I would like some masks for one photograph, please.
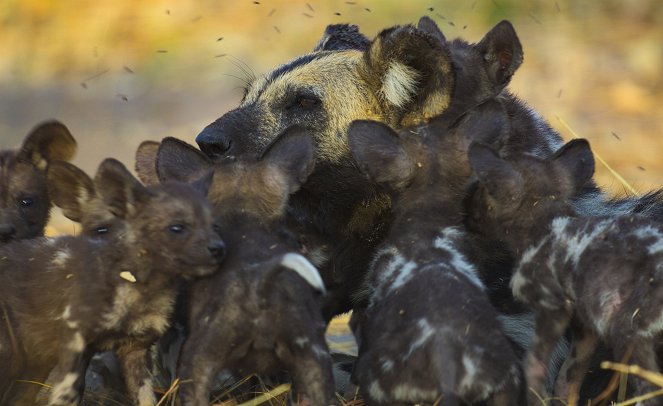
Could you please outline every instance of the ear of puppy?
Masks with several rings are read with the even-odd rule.
[[[395,189],[399,189],[406,186],[411,180],[415,170],[415,164],[401,144],[398,134],[388,126],[382,123],[368,120],[360,120],[352,122],[348,131],[348,140],[351,152],[361,170],[374,182],[386,184]]]
[[[441,44],[446,44],[446,39],[442,32],[437,25],[431,18],[427,16],[422,16],[417,24],[417,28],[422,31],[425,32],[434,38]]]
[[[584,139],[574,139],[561,147],[550,159],[558,173],[561,173],[560,179],[562,179],[564,190],[567,198],[575,195],[586,185],[590,182],[594,174],[595,168],[595,161],[588,141]]]
[[[33,163],[39,170],[45,170],[49,162],[54,160],[67,161],[71,160],[76,153],[77,145],[75,140],[67,128],[60,122],[54,120],[42,123],[35,127],[26,137],[18,155],[19,159],[23,159]]]
[[[360,72],[386,107],[385,115],[387,124],[397,127],[401,127],[421,124],[442,113],[449,105],[455,81],[451,58],[448,48],[440,40],[438,33],[432,34],[409,25],[394,27],[380,32],[364,55],[364,61],[360,68]],[[429,23],[425,20],[421,23],[428,30],[436,30]]]
[[[157,156],[160,145],[160,143],[156,141],[146,140],[141,143],[137,149],[135,157],[135,170],[140,180],[146,185],[154,185],[159,183],[159,180],[156,167]]]
[[[313,171],[315,163],[314,144],[311,135],[305,130],[299,127],[291,127],[281,134],[277,139],[263,154],[260,159],[264,166],[263,177],[266,184],[282,184],[285,188],[286,195],[289,195],[297,191]]]
[[[504,20],[499,23],[487,33],[475,47],[483,57],[484,63],[484,67],[488,74],[489,79],[496,85],[502,87],[506,86],[515,72],[521,64],[523,60],[523,52],[521,44],[513,27],[508,21]]]
[[[485,186],[491,196],[500,202],[505,202],[517,199],[522,195],[523,187],[523,181],[522,177],[512,165],[507,161],[503,159],[490,147],[484,144],[478,143],[472,143],[469,148],[468,155],[469,161],[480,183]]]
[[[62,209],[63,215],[73,221],[77,222],[81,222],[85,205],[95,196],[95,190],[93,182],[91,178],[81,170],[72,164],[62,161],[54,161],[49,164],[47,171],[48,187],[49,195],[54,204]]]
[[[100,165],[95,176],[94,182],[98,194],[109,208],[110,212],[117,217],[124,219],[136,213],[139,206],[148,202],[151,194],[148,189],[133,176],[121,162],[111,158],[106,158]]]
[[[324,51],[338,51],[355,49],[356,50],[365,50],[370,42],[364,35],[359,32],[359,28],[355,25],[343,24],[334,24],[327,26],[323,35],[314,48],[313,52]]]
[[[190,183],[201,178],[213,165],[212,161],[206,155],[196,148],[185,142],[172,137],[168,137],[163,139],[157,153],[156,166],[156,170],[158,178],[161,182],[172,181],[177,181]]]

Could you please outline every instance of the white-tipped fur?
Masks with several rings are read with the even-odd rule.
[[[323,293],[325,293],[326,289],[323,281],[317,269],[306,258],[299,254],[293,253],[288,253],[283,256],[281,263],[282,266],[294,271],[308,282],[313,287]]]
[[[388,102],[399,107],[404,107],[412,98],[415,93],[419,75],[416,70],[398,62],[392,62],[384,77],[381,89],[381,93]]]

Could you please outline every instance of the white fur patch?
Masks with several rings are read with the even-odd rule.
[[[389,288],[390,291],[398,289],[404,285],[411,279],[413,275],[413,270],[417,269],[417,264],[412,261],[408,261],[398,270],[398,274],[396,278]]]
[[[68,347],[71,350],[75,352],[83,352],[83,351],[85,347],[85,342],[81,333],[80,332],[76,332],[73,337],[72,341],[69,342]]]
[[[368,391],[368,392],[371,398],[379,402],[383,402],[386,398],[386,394],[382,388],[378,380],[374,380],[369,384]]]
[[[532,260],[540,250],[543,245],[547,240],[547,238],[543,238],[538,245],[529,248],[523,253],[519,262],[521,266],[528,263],[532,261]]]
[[[392,370],[393,370],[394,365],[394,361],[393,360],[389,358],[381,357],[381,368],[383,372],[388,372]]]
[[[103,327],[110,329],[118,326],[118,325],[126,315],[131,307],[139,300],[140,294],[130,285],[125,284],[119,286],[116,290],[113,305],[110,312],[102,315]]]
[[[634,232],[635,236],[640,239],[647,239],[652,238],[656,240],[647,247],[648,251],[650,255],[658,253],[663,251],[663,233],[660,232],[662,231],[648,224],[647,226],[639,228]]]
[[[137,280],[133,274],[131,272],[127,271],[122,271],[124,272],[120,272],[119,276],[123,279],[128,281],[132,283],[135,283]]]
[[[472,283],[482,290],[484,289],[484,285],[480,279],[475,268],[457,248],[458,240],[464,238],[464,234],[456,227],[447,227],[442,230],[439,236],[435,239],[433,244],[435,248],[448,252],[451,256],[450,264],[454,270],[464,276]]]
[[[323,293],[326,291],[323,281],[317,269],[302,255],[294,253],[288,253],[283,256],[281,263],[282,266],[294,271],[309,283],[314,288]]]
[[[398,62],[391,62],[382,82],[381,92],[385,99],[392,104],[398,107],[403,107],[412,100],[413,95],[415,94],[419,76],[418,72],[412,68]]]
[[[75,395],[75,391],[73,386],[79,377],[77,373],[67,373],[62,381],[54,385],[50,397],[49,404],[68,405],[74,405],[76,402],[66,402],[65,400],[68,398],[74,399]]]
[[[398,384],[393,388],[391,392],[393,399],[400,401],[413,402],[419,402],[423,401],[430,402],[434,402],[439,396],[437,389],[426,389],[414,386],[410,384]]]
[[[304,348],[304,346],[310,341],[308,337],[297,337],[295,340],[296,346],[297,344],[300,348]]]
[[[407,353],[403,357],[404,360],[406,360],[417,350],[426,344],[431,337],[435,334],[435,330],[426,319],[422,318],[416,323],[420,330],[419,337],[411,344],[409,349]]]
[[[138,394],[138,406],[152,406],[156,404],[157,400],[154,394],[153,388],[151,380],[146,378],[143,383],[139,389]]]
[[[65,248],[62,249],[58,250],[57,250],[54,255],[52,261],[51,261],[54,266],[59,267],[64,267],[69,259],[71,258],[71,253],[69,249]]]
[[[598,237],[605,232],[606,229],[613,224],[613,220],[603,220],[592,227],[584,233],[579,232],[571,238],[567,237],[566,240],[567,248],[565,261],[572,260],[574,265],[577,266],[580,258],[592,242]]]

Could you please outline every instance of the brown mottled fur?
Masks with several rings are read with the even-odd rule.
[[[76,143],[66,127],[57,121],[48,121],[37,126],[27,135],[21,147],[17,150],[0,150],[0,243],[42,236],[49,218],[51,203],[49,199],[47,187],[46,172],[49,163],[55,160],[69,161],[76,152]]]
[[[363,172],[390,194],[393,204],[394,220],[375,257],[366,279],[364,294],[358,298],[362,306],[354,309],[353,324],[359,343],[359,354],[354,374],[367,405],[402,405],[434,402],[443,398],[442,404],[457,405],[461,400],[469,404],[484,401],[491,405],[515,406],[520,396],[520,370],[518,360],[503,332],[475,266],[470,260],[473,256],[469,238],[462,225],[462,199],[471,170],[465,151],[472,138],[492,139],[501,134],[507,119],[501,105],[495,102],[476,107],[459,120],[445,123],[439,120],[417,132],[403,130],[397,133],[381,123],[361,121],[352,124],[348,136],[352,152]]]
[[[178,374],[183,383],[180,389],[180,403],[188,405],[207,405],[212,378],[224,368],[240,376],[288,371],[292,377],[295,393],[307,396],[313,405],[326,405],[333,401],[333,378],[330,358],[324,336],[325,322],[322,316],[322,281],[314,268],[301,254],[301,239],[286,226],[285,209],[289,195],[295,192],[313,169],[313,148],[311,139],[293,130],[272,146],[259,161],[243,160],[216,163],[208,198],[213,205],[215,217],[220,224],[222,237],[228,244],[229,254],[218,273],[207,281],[191,285],[188,317],[189,333],[180,355]],[[157,171],[161,179],[182,178],[194,179],[213,166],[201,152],[173,139],[164,139],[157,160]],[[304,275],[316,275],[311,281],[299,273],[304,268]]]
[[[144,363],[147,348],[166,329],[180,280],[212,274],[223,255],[223,244],[213,229],[211,210],[201,195],[188,185],[173,183],[146,189],[119,162],[109,159],[101,164],[94,183],[80,171],[65,163],[54,164],[48,173],[55,199],[69,216],[83,220],[87,228],[81,236],[14,242],[0,248],[0,305],[4,327],[0,331],[0,364],[4,366],[0,372],[0,397],[2,404],[32,405],[39,386],[25,381],[43,382],[53,367],[50,405],[75,405],[81,400],[85,370],[92,354],[98,350],[117,349],[123,366],[126,383],[133,402],[142,405],[153,404],[154,396]],[[90,238],[91,235],[108,234],[109,229],[99,225],[102,210],[116,218],[109,238]]]

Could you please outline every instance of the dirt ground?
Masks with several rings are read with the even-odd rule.
[[[543,115],[567,140],[575,135],[589,139],[595,152],[626,180],[628,187],[621,183],[604,166],[597,165],[597,180],[612,194],[626,194],[630,186],[638,193],[662,186],[663,169],[663,113],[663,9],[656,0],[604,1],[600,2],[488,0],[462,2],[442,1],[391,1],[369,0],[345,1],[166,1],[137,2],[126,0],[109,2],[83,1],[9,0],[0,5],[0,47],[4,52],[0,66],[0,148],[17,147],[30,128],[44,119],[57,118],[68,126],[80,144],[75,163],[91,174],[103,158],[113,156],[133,168],[133,154],[140,141],[173,136],[192,142],[202,128],[238,103],[242,83],[252,73],[259,74],[313,48],[327,23],[354,22],[369,38],[388,25],[414,23],[421,15],[428,14],[438,23],[449,39],[460,36],[474,43],[499,20],[507,18],[514,24],[524,47],[525,61],[513,79],[510,89]],[[56,214],[51,224],[53,233],[75,232],[75,224]],[[353,351],[346,331],[338,330],[338,348]]]

